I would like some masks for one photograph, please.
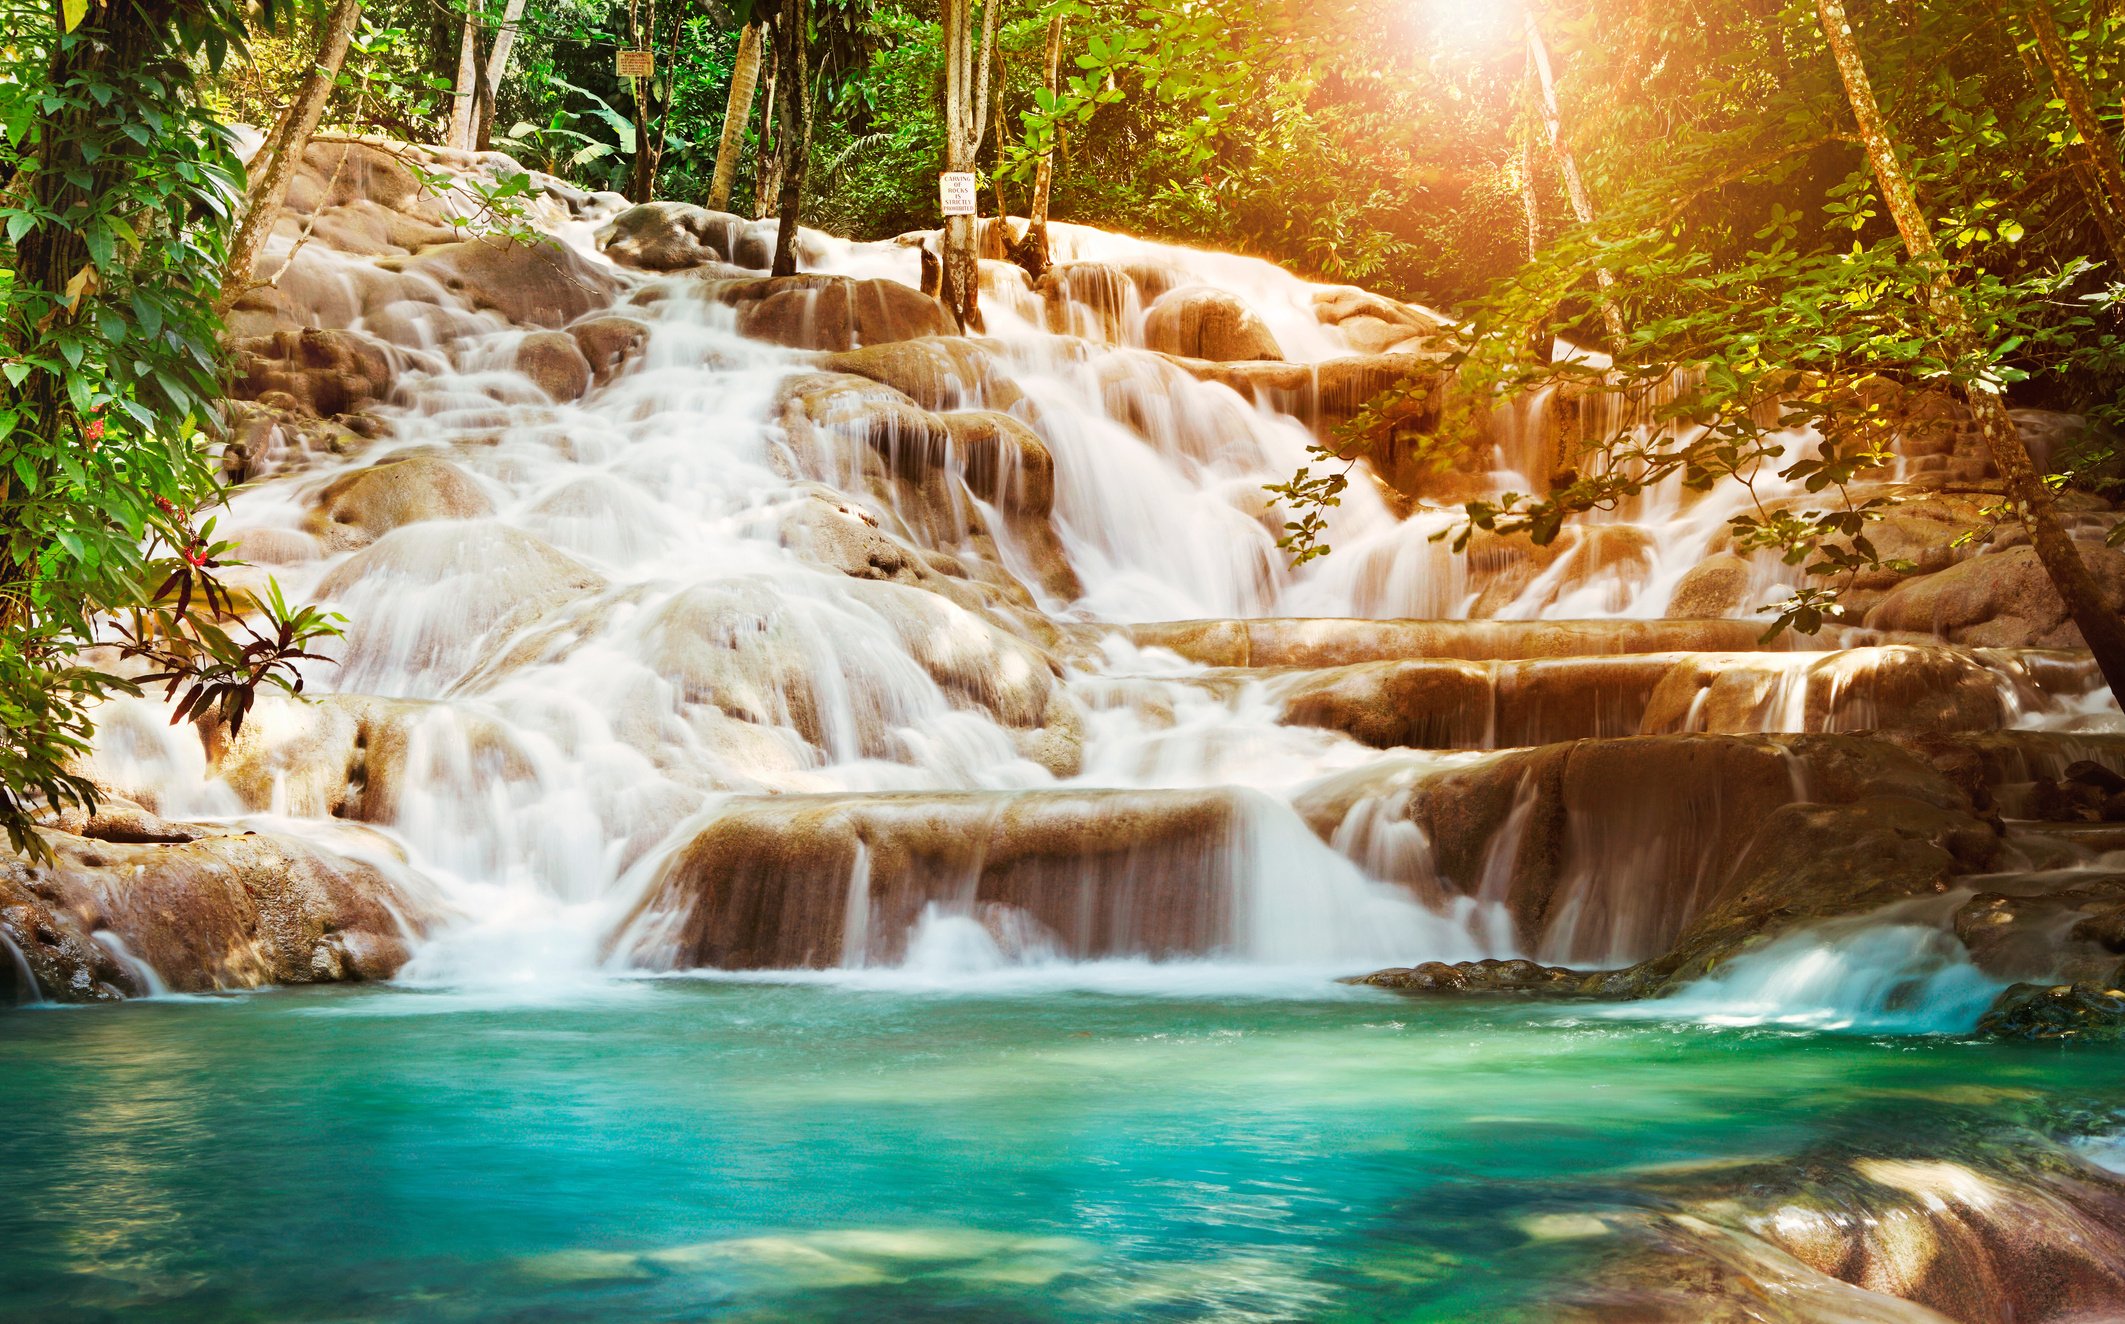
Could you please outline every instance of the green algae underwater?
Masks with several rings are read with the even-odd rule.
[[[1404,1001],[1368,990],[1264,988],[1170,977],[1107,986],[956,989],[815,979],[623,979],[534,1000],[406,990],[293,991],[16,1013],[0,1019],[0,1294],[13,1318],[49,1320],[1410,1320],[1664,1318],[1642,1280],[1663,1280],[1662,1237],[1718,1214],[1699,1188],[1745,1187],[1762,1164],[1800,1174],[1851,1163],[1986,1182],[1985,1156],[2069,1146],[2102,1163],[2106,1136],[2125,1125],[2125,1055],[2104,1049],[1610,1018],[1602,1008]],[[1772,1296],[1759,1318],[1942,1319],[1856,1288],[1824,1297],[1820,1284]]]

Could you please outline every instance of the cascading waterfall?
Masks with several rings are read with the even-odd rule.
[[[1347,972],[1371,964],[1520,955],[1506,895],[1527,807],[1507,817],[1481,877],[1448,885],[1406,809],[1411,788],[1469,753],[1410,756],[1290,716],[1313,671],[1209,664],[1131,640],[1118,624],[1310,617],[1295,647],[1347,620],[1468,618],[1493,577],[1432,539],[1449,514],[1400,511],[1373,483],[1355,483],[1332,519],[1335,556],[1293,570],[1274,544],[1280,519],[1261,489],[1305,463],[1313,432],[1290,391],[1249,396],[1143,348],[1146,296],[1199,286],[1243,299],[1306,379],[1352,346],[1314,311],[1324,292],[1265,263],[1058,226],[1059,300],[1000,268],[979,353],[885,345],[931,355],[928,401],[847,374],[870,369],[751,339],[701,279],[620,271],[595,252],[593,215],[554,229],[619,285],[618,311],[648,328],[631,365],[577,399],[557,401],[521,368],[529,333],[484,315],[414,316],[410,357],[369,451],[239,493],[222,525],[290,594],[345,612],[348,634],[306,678],[320,705],[265,704],[218,771],[145,700],[108,709],[94,773],[166,815],[252,816],[401,878],[444,918],[400,976],[411,984],[544,983],[567,973],[696,963],[663,899],[701,834],[781,802],[858,825],[837,836],[798,814],[773,830],[818,835],[819,869],[794,858],[767,890],[805,888],[816,939],[774,948],[804,965],[960,971],[1177,957]],[[1745,498],[1691,496],[1671,481],[1599,524],[1481,613],[1506,620],[1654,620]],[[1445,665],[1484,695],[1463,747],[1635,733],[1659,705],[1649,665],[1686,665],[1689,656],[1397,662],[1378,667]],[[1721,707],[1706,686],[1667,730],[1828,730],[1873,714],[1840,654],[1749,654],[1758,689]],[[395,465],[461,470],[445,509],[370,536],[318,513],[345,484]],[[2002,721],[2067,722],[2095,680],[2086,669],[2007,655],[1969,663],[1996,692]],[[1624,962],[1645,955],[1643,935],[1595,911],[1593,876],[1566,879],[1543,956]],[[1497,487],[1526,490],[1541,476],[1545,398],[1503,405],[1492,428]],[[914,284],[913,249],[807,236],[819,271]],[[1603,711],[1581,730],[1554,703],[1509,711],[1508,695],[1596,676]],[[1041,816],[1040,796],[1135,793],[1110,823]],[[1156,884],[1185,855],[1213,897],[1194,916],[1175,915]],[[1294,803],[1342,779],[1368,788],[1338,826],[1307,820]],[[1628,867],[1629,851],[1588,840],[1587,869]],[[989,844],[955,854],[938,842],[985,833]],[[1078,889],[1075,912],[1037,889]]]

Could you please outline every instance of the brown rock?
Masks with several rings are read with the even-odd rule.
[[[389,978],[406,959],[409,939],[417,937],[435,913],[426,899],[407,895],[370,866],[318,851],[292,839],[208,829],[186,841],[130,843],[50,834],[57,863],[47,866],[0,859],[0,946],[11,946],[23,961],[19,967],[0,949],[0,981],[27,968],[43,998],[89,1002],[145,993],[150,983],[142,962],[171,990],[188,991]],[[94,939],[100,930],[118,935],[125,955]]]
[[[1867,615],[1866,624],[1871,629],[1936,634],[1950,641],[1978,647],[2085,647],[2031,547],[2020,546],[1970,559],[1901,584]],[[2084,542],[2079,548],[2113,612],[2125,607],[2125,552]]]
[[[349,414],[388,395],[396,366],[392,350],[364,333],[339,330],[307,329],[234,340],[229,346],[236,362],[231,397],[240,400],[261,400],[270,395],[281,406],[319,420]]]
[[[1671,619],[1723,618],[1739,615],[1750,605],[1749,592],[1754,572],[1747,561],[1731,553],[1718,553],[1707,558],[1687,572],[1679,583],[1664,614]]]
[[[1176,288],[1158,297],[1145,314],[1144,345],[1159,352],[1213,361],[1256,360],[1280,360],[1284,357],[1273,335],[1255,312],[1239,297],[1211,287]]]
[[[383,259],[377,269],[435,283],[453,301],[473,311],[494,313],[513,325],[557,329],[613,303],[620,286],[613,276],[570,247],[553,240],[531,243],[507,240],[475,239],[433,246],[409,257]]]
[[[459,467],[440,458],[419,455],[350,471],[332,480],[318,494],[308,528],[333,550],[364,547],[394,529],[426,520],[479,518],[492,514],[492,506],[477,483]]]
[[[580,399],[589,389],[593,379],[593,370],[575,334],[553,331],[530,332],[519,344],[515,357],[516,369],[525,374],[550,398],[560,404]]]
[[[706,282],[710,298],[737,308],[738,330],[746,336],[796,348],[839,351],[926,336],[949,334],[955,329],[943,305],[931,296],[897,282],[822,275],[801,275],[775,278],[719,279]]]
[[[648,337],[648,326],[634,319],[617,316],[603,316],[576,323],[567,328],[591,370],[593,385],[603,386],[622,371],[628,361],[639,354]]]

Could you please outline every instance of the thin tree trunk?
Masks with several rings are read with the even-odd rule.
[[[987,108],[976,99],[971,0],[941,0],[941,19],[944,31],[946,171],[967,172],[974,170],[982,120],[978,117]],[[984,329],[979,309],[978,220],[975,216],[946,216],[942,229],[940,298],[965,333]],[[984,26],[993,33],[993,11],[1001,0],[987,0],[991,18]]]
[[[2125,620],[2105,605],[2102,592],[2061,523],[2052,492],[2036,468],[2000,396],[1979,386],[1964,386],[1964,396],[2001,477],[2006,495],[2027,531],[2040,562],[2091,651],[2114,696],[2125,697]],[[1817,0],[1822,27],[1846,88],[1851,108],[1881,192],[1910,257],[1926,271],[1929,302],[1950,352],[1962,357],[1977,347],[1977,334],[1963,305],[1957,297],[1927,219],[1897,156],[1841,0]]]
[[[748,24],[741,33],[735,59],[707,206],[712,210],[727,211],[761,65],[761,38],[759,24]]]
[[[467,151],[472,147],[480,32],[479,15],[480,0],[465,0],[466,6],[462,27],[458,69],[454,84],[451,117],[445,146]]]
[[[525,0],[506,0],[504,14],[485,62],[477,111],[475,142],[484,151],[491,141],[492,126],[499,94],[525,5]]]
[[[1556,96],[1551,65],[1534,6],[1531,2],[1524,11],[1524,28],[1530,61],[1538,79],[1541,96],[1541,106],[1550,146],[1564,180],[1574,215],[1582,226],[1592,226],[1596,217],[1592,200],[1573,153],[1563,134],[1560,107]],[[1614,347],[1619,353],[1627,336],[1620,309],[1604,297],[1603,318]],[[1597,280],[1605,296],[1611,295],[1616,284],[1614,275],[1606,266],[1597,267]]]
[[[2023,8],[2039,54],[2051,77],[2054,87],[2084,145],[2087,163],[2099,186],[2096,210],[2112,248],[2112,258],[2119,271],[2125,271],[2125,243],[2120,240],[2119,223],[2125,220],[2125,166],[2121,166],[2117,147],[2095,113],[2087,87],[2060,37],[2047,0],[2029,0]]]
[[[1029,227],[1012,256],[1037,281],[1051,265],[1048,220],[1053,174],[1053,141],[1037,162],[1029,210]],[[1052,99],[1058,92],[1064,18],[1058,12],[1049,20],[1044,65],[1044,87]],[[1059,126],[1050,125],[1050,134],[1059,133]]]
[[[756,146],[753,211],[755,219],[766,219],[779,203],[781,157],[777,111],[780,100],[780,43],[778,39],[768,51],[762,114],[762,129]]]
[[[802,207],[802,193],[810,151],[812,121],[808,63],[808,0],[783,0],[776,21],[778,95],[781,103],[779,216],[771,276],[793,276],[797,267],[796,242]]]
[[[630,172],[630,198],[638,204],[648,203],[654,199],[655,180],[663,148],[662,117],[656,105],[656,79],[652,76],[630,78],[633,100],[633,119],[635,127],[635,150]],[[630,38],[636,49],[653,49],[655,44],[656,0],[648,0],[646,22],[639,20],[635,6],[630,5]]]
[[[2080,191],[2111,255],[2115,270],[2125,271],[2125,215],[2114,214],[2104,196],[2101,182],[2090,159],[2097,148],[2092,144],[2084,142],[2067,152],[2067,161]],[[2022,64],[2031,89],[2040,90],[2048,80],[2037,57],[2019,41],[2011,38],[2009,42]],[[2011,28],[2010,12],[2001,0],[1990,0],[1990,9],[2004,31]]]
[[[1540,179],[1536,101],[1538,94],[1532,51],[1530,51],[1523,81],[1523,106],[1517,122],[1519,191],[1524,215],[1525,240],[1529,262],[1536,262],[1546,242],[1539,183]],[[1555,347],[1549,317],[1544,314],[1527,327],[1526,343],[1528,350],[1537,361],[1547,363],[1554,359]]]
[[[260,152],[264,165],[240,226],[228,249],[216,303],[216,313],[223,316],[251,287],[251,278],[279,217],[290,182],[323,115],[361,13],[361,0],[337,0],[321,36],[315,61],[271,139]]]

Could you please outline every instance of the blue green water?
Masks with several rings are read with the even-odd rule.
[[[1636,1179],[1660,1166],[1957,1138],[2007,1116],[2105,1115],[2125,1106],[2125,1054],[1609,1021],[1580,1010],[1408,1002],[1358,989],[1277,998],[1033,989],[980,995],[888,987],[672,980],[617,983],[553,1005],[513,1005],[391,989],[290,992],[0,1016],[0,1317],[47,1320],[1445,1320],[1543,1317],[1539,1302],[1602,1247],[1542,1234],[1556,1215],[1645,1201]]]

